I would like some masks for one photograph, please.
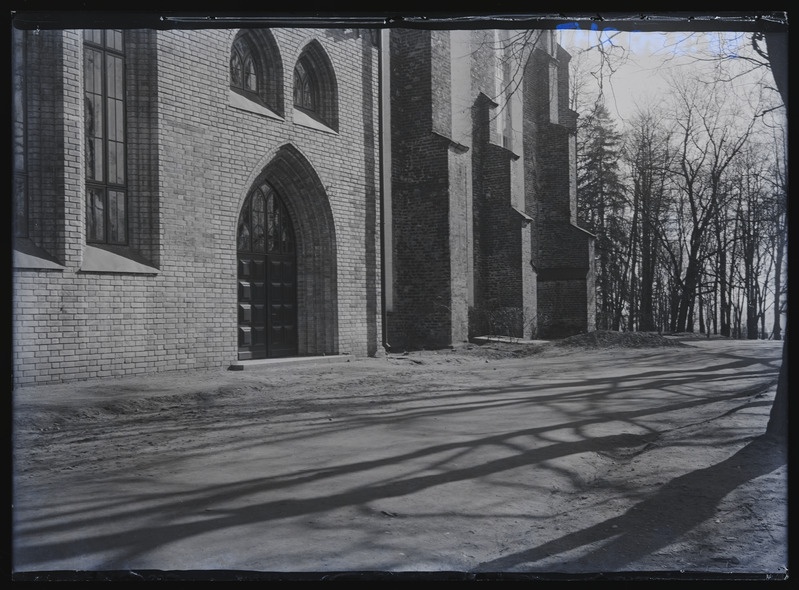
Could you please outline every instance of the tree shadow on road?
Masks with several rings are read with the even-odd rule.
[[[575,551],[588,550],[574,559],[563,558],[564,566],[568,561],[568,571],[584,572],[595,571],[619,572],[644,557],[677,541],[692,529],[715,516],[717,507],[725,496],[747,482],[772,472],[787,463],[787,451],[781,443],[764,435],[756,438],[729,458],[709,467],[691,472],[673,479],[647,498],[631,507],[626,513],[537,546],[481,564],[474,570],[484,572],[522,571],[535,569],[535,563]],[[664,520],[664,514],[669,514],[669,520]],[[589,549],[597,543],[602,546]]]
[[[376,414],[370,402],[355,395],[338,403],[336,420],[328,418],[331,405],[316,399],[298,415],[295,400],[287,400],[280,412],[248,403],[233,406],[235,395],[210,411],[204,408],[155,405],[146,420],[126,414],[92,424],[97,437],[100,424],[115,436],[102,438],[142,455],[143,462],[124,462],[121,469],[92,471],[85,460],[85,474],[105,475],[105,479],[59,498],[29,498],[24,520],[19,521],[16,539],[16,566],[25,568],[57,559],[82,559],[113,568],[192,537],[371,504],[376,501],[415,494],[453,483],[477,481],[567,457],[642,447],[662,434],[666,414],[694,411],[754,396],[773,387],[767,371],[756,371],[747,359],[709,368],[658,370],[582,379],[566,374],[562,381],[537,383],[534,378],[487,387],[480,383],[463,391],[455,391],[451,383],[442,382],[433,393],[429,385],[405,402],[395,402]],[[714,466],[676,478],[623,515],[544,544],[478,566],[477,571],[524,570],[553,555],[580,554],[579,560],[565,559],[574,568],[592,569],[592,562],[617,570],[672,542],[712,516],[720,500],[734,488],[785,464],[784,451],[777,452],[758,438],[733,457]],[[228,457],[270,444],[327,439],[321,435],[346,433],[355,438],[360,429],[389,424],[394,432],[440,428],[432,419],[450,420],[461,414],[485,416],[488,410],[503,409],[518,415],[551,405],[557,421],[517,429],[499,428],[430,445],[422,438],[409,447],[387,447],[385,453],[346,454],[326,465],[295,463],[287,471],[247,472],[240,478],[190,489],[157,485],[143,494],[142,473],[156,464],[170,474],[193,456]],[[174,438],[166,438],[161,453],[141,451],[143,425],[164,438],[167,428]],[[620,394],[647,392],[668,392],[668,396],[631,405]],[[283,420],[285,429],[266,430],[261,409],[269,409],[270,420]],[[691,506],[666,524],[662,517],[690,497]],[[200,435],[210,430],[230,435],[210,439]],[[626,423],[623,428],[602,428],[612,420]],[[172,421],[175,411],[182,409],[182,421]],[[483,458],[477,453],[485,449],[493,451]],[[70,445],[79,450],[82,438]],[[571,433],[567,440],[559,439],[561,433]],[[697,387],[718,380],[714,387]],[[387,477],[385,468],[396,469]],[[296,490],[320,490],[311,494]]]

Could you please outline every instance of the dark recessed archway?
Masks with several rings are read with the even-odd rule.
[[[287,144],[280,148],[255,181],[254,188],[266,182],[276,191],[292,223],[295,242],[294,246],[296,259],[296,355],[338,354],[338,320],[336,235],[330,203],[321,181],[308,160],[293,145]]]

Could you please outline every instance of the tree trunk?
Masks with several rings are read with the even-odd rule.
[[[782,362],[778,379],[777,388],[766,431],[767,436],[782,440],[787,440],[789,419],[788,418],[788,369],[787,346],[787,335],[783,342]]]
[[[772,331],[773,339],[778,341],[782,339],[780,311],[780,297],[781,281],[779,275],[779,271],[778,269],[774,282],[774,290],[775,288],[773,310],[774,308],[774,318]],[[781,256],[778,255],[777,258],[781,265]]]
[[[783,261],[783,254],[784,242],[778,236],[776,240],[777,245],[775,255],[774,299],[773,304],[774,316],[772,333],[774,340],[781,340],[782,336],[780,311],[781,293],[782,284],[781,281],[781,272]],[[783,225],[778,222],[778,226]]]
[[[678,310],[677,329],[680,332],[693,332],[694,316],[694,305],[696,297],[696,289],[699,279],[698,263],[695,256],[692,255],[689,260],[685,275],[682,292],[680,293]]]
[[[712,322],[712,330],[714,335],[718,335],[718,285],[719,287],[718,278],[718,274],[717,272],[713,282],[711,295],[708,299],[708,334],[710,334],[711,324]]]
[[[678,322],[679,318],[680,291],[676,284],[672,284],[670,290],[670,299],[669,303],[670,307],[670,314],[669,321],[670,331],[674,333],[678,332],[680,327]]]
[[[703,297],[701,294],[698,296],[699,324],[699,330],[700,334],[706,333],[706,330],[704,314],[704,304]]]
[[[641,259],[640,282],[640,308],[639,329],[643,331],[653,331],[655,327],[653,307],[653,292],[655,269],[655,258],[653,250],[653,226],[651,209],[652,191],[650,182],[641,194]]]
[[[727,297],[728,293],[727,276],[727,262],[726,249],[723,244],[721,236],[721,229],[717,226],[718,263],[717,265],[718,281],[719,303],[720,334],[725,337],[730,337],[730,305]]]
[[[780,371],[775,399],[773,404],[767,429],[767,434],[781,440],[787,440],[788,432],[788,405],[787,398],[788,378],[787,335],[783,342],[782,365]],[[765,34],[771,68],[776,83],[782,97],[783,103],[787,112],[788,106],[788,35],[787,31],[783,33],[769,33]],[[779,309],[775,309],[775,314],[779,314]],[[779,291],[775,296],[779,299]]]

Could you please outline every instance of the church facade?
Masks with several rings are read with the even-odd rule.
[[[12,141],[14,157],[12,348],[15,385],[24,385],[197,368],[240,367],[263,358],[349,354],[368,357],[390,349],[454,345],[487,330],[528,337],[591,329],[592,240],[574,226],[574,117],[566,107],[566,55],[547,32],[538,38],[519,90],[497,100],[497,72],[508,65],[486,42],[488,32],[282,28],[241,29],[13,30]],[[551,80],[557,80],[558,107],[552,111]],[[492,115],[507,101],[509,117]],[[549,77],[554,63],[562,77]]]
[[[576,225],[576,113],[568,109],[568,54],[556,43],[554,31],[458,30],[397,29],[391,32],[389,55],[391,82],[391,185],[385,204],[390,210],[390,266],[387,270],[387,341],[393,347],[443,346],[479,335],[498,334],[528,339],[561,337],[590,330],[594,324],[593,237]]]

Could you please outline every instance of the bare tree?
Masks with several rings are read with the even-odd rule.
[[[768,276],[775,260],[773,253],[768,251],[768,228],[772,224],[770,200],[765,183],[768,162],[764,160],[763,155],[769,156],[769,151],[763,145],[749,144],[741,153],[741,158],[735,163],[734,180],[734,192],[739,231],[738,236],[741,246],[742,286],[746,303],[746,338],[757,339],[759,335],[758,326],[765,319],[766,294],[768,287]]]
[[[721,117],[724,111],[700,108],[693,114],[689,108],[686,112],[692,115],[680,129],[683,141],[679,155],[681,164],[677,169],[683,190],[692,197],[683,208],[679,203],[673,210],[687,215],[658,225],[657,232],[662,247],[658,252],[660,263],[656,277],[659,326],[670,320],[672,327],[685,329],[704,275],[711,273],[710,281],[713,300],[714,318],[718,314],[722,333],[729,332],[734,315],[740,313],[741,305],[732,302],[731,278],[735,267],[736,243],[735,225],[730,226],[719,214],[729,196],[725,176],[727,168],[745,143],[751,130],[751,120],[741,129],[733,126],[734,119]],[[762,30],[735,35],[719,34],[718,52],[701,58],[718,66],[710,86],[717,88],[727,82],[727,92],[741,76],[754,72],[769,72],[781,99],[781,106],[766,106],[758,115],[783,107],[787,110],[788,100],[787,71],[788,57],[787,12],[762,13],[760,22]],[[599,67],[590,71],[598,84],[598,98],[613,94],[612,80],[617,56],[628,57],[628,52],[617,43],[620,39],[618,31],[597,38],[597,42],[586,50],[600,53]],[[783,348],[783,361],[778,388],[767,431],[770,435],[787,436],[787,336]],[[783,308],[781,273],[784,248],[776,247],[774,269],[774,338],[780,333],[780,314]],[[772,244],[785,246],[785,217],[776,215]],[[726,42],[737,41],[747,36],[755,54],[747,55],[737,50],[729,51]],[[685,250],[678,241],[677,247],[667,239],[688,228],[684,221],[691,221]],[[774,177],[785,181],[785,165]],[[689,101],[683,103],[685,107],[701,107]],[[715,247],[711,247],[710,237],[715,237]],[[642,216],[638,227],[645,227]],[[707,264],[712,256],[716,264]],[[664,268],[671,268],[672,272],[663,273]],[[728,65],[736,66],[735,70],[726,69]],[[644,208],[639,196],[637,204]],[[732,253],[732,261],[724,259]],[[778,181],[784,189],[787,183]],[[641,246],[641,261],[645,249]],[[672,197],[666,190],[663,196]],[[691,94],[683,94],[685,100]]]
[[[749,139],[756,119],[752,117],[739,126],[740,113],[727,103],[725,90],[718,84],[708,85],[692,80],[674,78],[672,82],[676,98],[674,117],[676,128],[675,138],[679,144],[674,174],[678,180],[681,197],[685,199],[688,213],[686,264],[682,279],[683,287],[678,310],[677,331],[685,331],[691,328],[688,320],[699,285],[703,262],[702,251],[725,195],[722,182],[725,172]]]
[[[640,263],[638,301],[639,330],[652,331],[658,328],[655,316],[655,291],[662,227],[661,223],[665,209],[666,173],[671,155],[669,148],[670,143],[668,132],[663,126],[661,117],[652,106],[638,111],[631,123],[625,143],[625,158],[630,178],[633,210],[640,218],[631,235],[636,240],[640,242]]]
[[[773,165],[770,171],[771,184],[770,201],[771,219],[769,237],[769,251],[774,254],[773,295],[773,322],[771,334],[774,340],[782,340],[782,328],[781,319],[786,310],[785,305],[786,299],[784,289],[783,277],[788,236],[787,194],[788,194],[786,161],[787,147],[787,138],[782,127],[775,132],[773,142],[775,155]]]

